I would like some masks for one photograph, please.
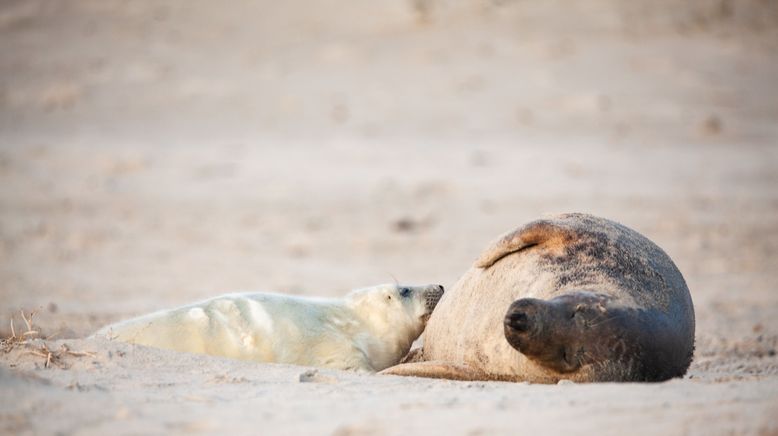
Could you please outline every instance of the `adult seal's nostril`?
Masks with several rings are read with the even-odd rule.
[[[506,324],[511,328],[519,332],[527,332],[530,328],[531,325],[530,320],[526,313],[522,312],[514,312],[506,315]]]
[[[541,321],[543,320],[545,312],[547,312],[547,306],[545,302],[541,300],[531,298],[519,299],[513,303],[509,307],[504,320],[505,327],[512,331],[512,333],[526,333],[532,330],[539,330]]]

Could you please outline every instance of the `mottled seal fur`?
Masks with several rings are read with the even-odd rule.
[[[665,252],[639,233],[615,222],[585,214],[565,214],[531,222],[503,236],[486,248],[475,263],[441,300],[428,323],[423,348],[414,350],[405,363],[385,370],[389,374],[472,380],[499,380],[553,383],[565,379],[581,382],[610,381],[659,381],[684,375],[693,356],[695,324],[693,305],[687,286],[680,272]]]
[[[398,363],[421,333],[444,289],[439,285],[407,286],[390,284],[355,290],[344,297],[330,299],[301,297],[270,293],[233,293],[177,308],[160,311],[104,327],[95,334],[127,342],[179,351],[209,354],[247,360],[305,365],[368,372],[378,371]]]

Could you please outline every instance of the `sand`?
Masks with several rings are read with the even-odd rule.
[[[0,335],[27,330],[18,311],[37,311],[33,323],[41,338],[0,351],[0,434],[516,434],[520,433],[675,434],[775,434],[778,430],[778,101],[778,10],[768,1],[615,2],[285,2],[181,2],[50,1],[23,0],[0,4]],[[82,338],[109,322],[231,291],[268,290],[304,295],[340,296],[352,288],[392,281],[452,285],[492,238],[543,213],[584,211],[620,221],[654,240],[676,261],[692,292],[697,318],[696,358],[686,377],[659,384],[542,385],[425,380],[251,363]]]

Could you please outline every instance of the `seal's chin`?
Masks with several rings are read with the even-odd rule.
[[[426,325],[428,321],[431,316],[431,311],[420,316],[419,318],[422,325],[426,326]]]

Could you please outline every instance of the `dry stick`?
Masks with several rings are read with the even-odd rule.
[[[57,364],[57,359],[60,359],[63,354],[79,357],[96,357],[97,353],[89,351],[76,351],[70,350],[66,344],[63,344],[59,350],[55,351],[50,350],[45,343],[38,349],[25,351],[25,353],[45,358],[44,368],[49,368],[53,364]],[[30,312],[29,317],[25,316],[24,310],[20,310],[21,316],[27,327],[27,331],[23,332],[20,336],[16,335],[13,317],[10,318],[11,337],[2,340],[3,345],[19,344],[29,344],[27,337],[32,336],[36,336],[41,333],[37,330],[33,330],[33,318],[36,313],[34,310]],[[57,335],[62,332],[58,331],[46,338],[47,340]]]
[[[49,364],[50,364],[52,355],[51,354],[48,349],[43,348],[46,352],[40,351],[42,350],[37,350],[27,351],[26,354],[30,354],[41,357],[46,358],[45,367],[48,368]]]
[[[47,357],[47,354],[44,353],[39,350],[33,350],[31,351],[26,351],[25,354],[30,354],[42,357]]]
[[[98,355],[94,352],[84,351],[77,351],[65,350],[66,353],[74,356],[81,357],[87,356],[90,357],[95,357]]]
[[[32,330],[31,322],[34,314],[34,312],[31,312],[29,322],[28,320],[25,316],[23,309],[21,310],[20,310],[22,318],[27,326],[27,330],[29,331]]]
[[[46,362],[44,364],[44,368],[49,368],[52,363],[52,358],[55,357],[49,349],[44,346],[40,350],[36,350],[26,351],[26,354],[30,354],[41,357],[46,358]]]

